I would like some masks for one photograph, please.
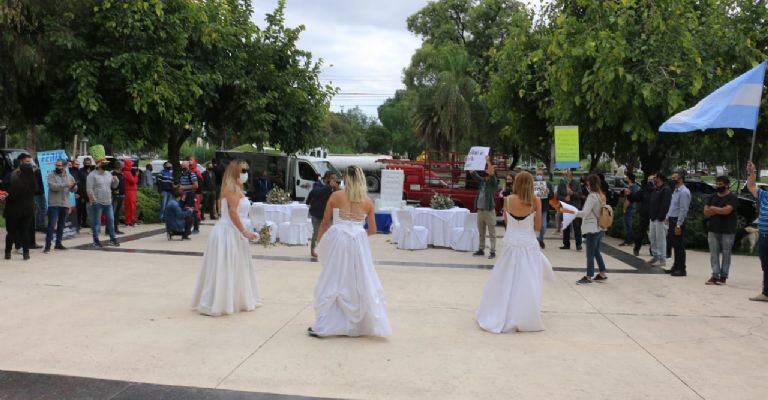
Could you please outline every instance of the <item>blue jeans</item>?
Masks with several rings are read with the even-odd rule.
[[[50,247],[53,239],[54,227],[56,227],[56,246],[61,245],[63,233],[68,213],[68,207],[47,207],[48,222],[45,247]]]
[[[729,234],[709,232],[708,235],[708,242],[710,253],[710,259],[712,271],[712,276],[718,278],[728,278],[729,270],[731,263],[731,254],[735,238],[735,234]],[[722,254],[722,262],[721,264],[720,254]]]
[[[768,234],[761,232],[758,243],[758,254],[760,259],[761,265],[763,272],[763,288],[762,293],[768,297]]]
[[[630,206],[624,215],[624,222],[625,238],[624,243],[629,244],[634,244],[634,234],[633,225],[634,209]]]
[[[600,246],[605,232],[601,231],[599,232],[586,234],[586,247],[587,269],[587,276],[592,278],[595,274],[594,264],[596,259],[600,272],[605,272],[606,270],[605,264],[600,251]]]
[[[165,209],[168,203],[173,197],[173,192],[163,191],[161,193],[160,215],[160,219],[164,221],[164,217]]]
[[[88,213],[91,217],[91,226],[94,243],[100,243],[99,236],[101,221],[101,216],[104,212],[106,216],[106,229],[111,241],[116,241],[114,226],[114,216],[113,209],[111,204],[91,204],[90,209]]]

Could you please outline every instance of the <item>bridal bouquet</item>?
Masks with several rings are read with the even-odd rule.
[[[266,204],[290,204],[292,200],[291,201],[290,195],[280,188],[275,187],[269,192],[266,197]]]
[[[270,227],[268,225],[264,225],[257,233],[259,236],[256,243],[261,245],[266,248],[276,246],[276,244],[272,242]]]
[[[455,204],[452,199],[447,196],[437,193],[435,193],[432,198],[430,204],[431,208],[437,210],[445,210],[453,208]]]

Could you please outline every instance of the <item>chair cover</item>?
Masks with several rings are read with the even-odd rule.
[[[291,216],[290,221],[280,224],[278,237],[281,243],[292,245],[300,245],[304,246],[308,245],[312,232],[312,226],[308,218],[308,208],[295,208],[291,210]]]
[[[453,228],[452,233],[452,239],[451,248],[458,251],[474,252],[479,249],[479,232],[477,226],[477,214],[475,213],[465,215],[464,228]]]
[[[254,231],[258,233],[265,225],[269,227],[270,234],[272,243],[276,243],[278,236],[278,229],[277,225],[273,222],[266,219],[266,211],[262,204],[253,204],[250,209],[249,216],[251,228]]]
[[[421,250],[427,248],[428,238],[428,231],[426,227],[413,225],[413,220],[410,212],[403,210],[396,210],[397,218],[399,222],[401,232],[399,233],[400,237],[397,246],[398,249],[413,250]]]

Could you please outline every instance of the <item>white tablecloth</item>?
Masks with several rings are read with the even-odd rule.
[[[291,214],[292,210],[296,208],[309,208],[306,204],[295,202],[288,204],[277,204],[255,203],[252,204],[260,205],[264,207],[267,221],[273,222],[279,226],[282,222],[290,222]]]
[[[427,228],[429,232],[428,239],[428,244],[440,247],[450,247],[451,243],[453,228],[463,228],[465,217],[469,214],[469,210],[464,208],[454,208],[446,210],[437,210],[430,208],[419,207],[412,210],[414,225],[423,226]]]

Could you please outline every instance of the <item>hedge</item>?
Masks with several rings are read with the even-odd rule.
[[[160,223],[160,208],[161,198],[159,193],[155,190],[145,187],[140,187],[138,191],[137,202],[137,210],[138,218],[144,223]]]

